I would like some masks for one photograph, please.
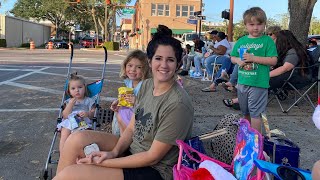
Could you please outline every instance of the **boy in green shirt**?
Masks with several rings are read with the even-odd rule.
[[[263,34],[266,24],[267,17],[264,11],[258,7],[252,7],[244,12],[243,17],[244,23],[249,34],[239,39],[234,46],[233,50],[231,53],[231,59],[234,64],[236,63],[239,65],[238,80],[238,95],[240,107],[242,114],[251,122],[251,126],[260,132],[261,132],[261,113],[265,112],[267,106],[269,82],[270,77],[269,76],[270,66],[276,65],[277,61],[277,50],[274,41],[268,36]],[[246,48],[247,52],[243,54],[242,60],[239,57],[239,48]]]

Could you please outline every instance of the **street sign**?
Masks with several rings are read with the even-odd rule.
[[[122,13],[125,14],[131,14],[131,15],[135,13],[135,9],[132,9],[126,8],[122,10]]]
[[[197,20],[195,19],[189,19],[188,18],[187,23],[191,24],[195,24],[196,25],[197,24]]]
[[[90,31],[90,37],[93,37],[91,38],[95,37],[95,31]]]

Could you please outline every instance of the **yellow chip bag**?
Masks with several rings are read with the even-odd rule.
[[[120,87],[119,89],[118,87],[118,106],[132,107],[133,105],[133,104],[126,101],[125,97],[128,95],[133,95],[133,88],[124,87]]]

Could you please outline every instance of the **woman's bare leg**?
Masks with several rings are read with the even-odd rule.
[[[68,129],[64,128],[61,129],[61,133],[59,147],[60,153],[62,151],[64,144],[66,140],[71,133],[72,132]]]
[[[77,131],[79,132],[72,133],[67,139],[61,152],[60,153],[60,157],[57,170],[57,174],[65,168],[71,165],[76,164],[76,159],[80,157],[85,157],[83,150],[84,147],[90,144],[94,143],[98,144],[99,147],[101,151],[109,151],[113,149],[116,144],[118,140],[118,137],[107,133],[95,131]]]
[[[107,168],[99,166],[91,165],[71,165],[62,170],[54,179],[55,180],[86,180],[90,179],[99,180],[106,180],[110,179],[123,180],[124,178],[122,169]]]
[[[320,180],[320,160],[316,162],[313,167],[312,172],[312,179],[315,180]]]

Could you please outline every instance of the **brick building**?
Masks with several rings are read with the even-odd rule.
[[[135,4],[135,8],[136,10],[133,16],[131,36],[130,41],[131,48],[140,48],[145,49],[152,36],[152,34],[156,32],[156,29],[159,24],[165,25],[172,29],[174,36],[179,37],[184,33],[191,32],[196,30],[196,25],[187,23],[188,18],[196,11],[200,11],[200,0],[143,0],[137,0]]]

